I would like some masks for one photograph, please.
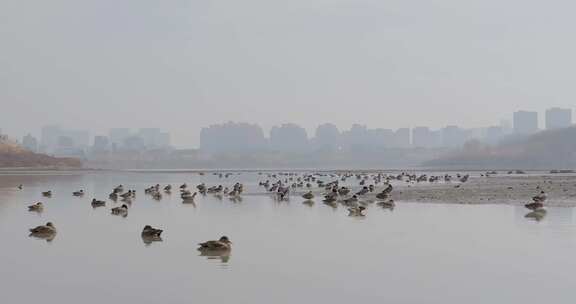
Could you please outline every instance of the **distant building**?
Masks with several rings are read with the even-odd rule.
[[[114,147],[121,148],[124,142],[127,138],[131,136],[131,130],[128,128],[114,128],[109,130],[109,136],[110,144],[114,146]]]
[[[106,136],[95,136],[94,139],[94,143],[92,147],[92,151],[97,153],[108,152],[110,149],[110,142],[108,137]]]
[[[38,140],[34,137],[32,135],[28,134],[29,135],[24,136],[22,140],[22,146],[27,150],[35,153],[38,152]]]
[[[546,110],[545,117],[545,124],[547,130],[554,129],[570,127],[572,124],[572,110],[570,109],[555,108],[551,108]]]
[[[485,142],[489,144],[497,144],[504,136],[505,135],[504,130],[501,126],[491,126],[487,128],[486,129],[485,138]]]
[[[255,124],[227,122],[229,123],[213,125],[207,128],[202,128],[200,135],[200,147],[203,151],[215,153],[253,152],[265,150],[267,147],[267,142],[261,127]]]
[[[143,128],[138,131],[138,136],[141,137],[144,143],[145,147],[150,148],[158,148],[158,144],[160,139],[161,130],[158,128]]]
[[[377,128],[379,129],[367,129],[366,131],[367,135],[367,139],[366,146],[372,148],[380,149],[390,147],[396,147],[396,142],[395,133],[393,130],[389,129]]]
[[[467,135],[465,130],[458,127],[459,126],[448,126],[442,129],[442,146],[449,148],[456,148],[460,147],[465,143],[467,139]]]
[[[58,138],[62,135],[62,131],[59,125],[50,125],[48,126],[44,126],[41,131],[41,146],[43,151],[47,153],[51,153],[57,148],[58,144]]]
[[[538,116],[537,112],[523,111],[518,111],[513,113],[513,125],[514,133],[518,134],[522,134],[524,135],[536,133],[538,130]]]
[[[324,150],[331,150],[329,151],[335,150],[339,148],[341,144],[341,136],[340,132],[337,127],[333,124],[327,123],[328,124],[323,124],[317,127],[315,135],[315,143],[318,148]]]
[[[295,124],[284,124],[279,127],[272,127],[270,134],[270,148],[277,151],[290,152],[304,152],[310,149],[307,133],[305,129]]]
[[[158,139],[157,144],[159,148],[170,148],[171,146],[171,138],[170,133],[164,132],[163,132],[159,134],[159,138]]]
[[[399,128],[394,134],[394,143],[393,147],[400,148],[408,148],[410,145],[410,129],[408,128]]]
[[[416,127],[412,129],[412,146],[416,148],[429,148],[433,147],[433,132],[427,127]]]

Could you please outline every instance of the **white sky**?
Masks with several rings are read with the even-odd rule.
[[[29,132],[37,134],[43,124],[58,123],[66,127],[90,129],[93,135],[104,133],[111,127],[160,127],[170,131],[176,144],[185,147],[197,146],[200,127],[229,120],[259,123],[267,132],[271,126],[291,122],[305,126],[311,136],[316,126],[331,121],[343,129],[358,122],[372,128],[393,128],[426,125],[436,128],[451,124],[473,127],[497,124],[517,109],[542,111],[552,106],[573,108],[576,92],[573,87],[576,51],[574,1],[488,0],[227,0],[91,0],[59,0],[41,1],[1,0],[0,6],[0,127],[8,134],[19,137]]]

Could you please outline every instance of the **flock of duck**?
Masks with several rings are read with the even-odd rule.
[[[323,203],[333,208],[342,205],[346,207],[350,217],[364,217],[367,206],[374,203],[383,208],[393,210],[396,202],[392,199],[393,186],[391,181],[403,181],[411,183],[432,182],[442,181],[447,182],[455,180],[457,184],[453,187],[458,188],[469,180],[469,175],[456,174],[455,176],[448,175],[436,176],[408,174],[404,172],[394,175],[379,173],[290,173],[257,173],[265,178],[258,182],[258,186],[262,188],[277,201],[289,200],[291,195],[298,195],[305,200],[303,204],[314,205],[314,199],[319,195]],[[212,195],[220,199],[227,197],[234,202],[241,202],[244,191],[244,185],[238,182],[229,187],[221,185],[208,186],[204,183],[198,184],[193,192],[186,183],[179,186],[180,197],[183,203],[193,203],[198,194],[203,196]],[[132,202],[136,197],[136,190],[131,189],[126,191],[122,185],[117,185],[107,197],[114,202],[122,202],[121,206],[110,208],[110,214],[127,217]],[[532,202],[525,205],[531,211],[525,217],[540,220],[546,215],[545,204],[547,197],[546,192],[542,191],[532,198]],[[198,249],[202,252],[228,253],[232,244],[227,236],[223,236],[219,239],[200,243]],[[30,229],[30,236],[52,241],[57,233],[57,229],[51,221],[44,225],[38,226]],[[161,200],[163,196],[172,194],[172,185],[161,186],[157,184],[144,189],[144,193],[156,200]],[[146,244],[161,240],[162,230],[146,224],[141,233],[141,237]],[[42,212],[44,208],[43,202],[38,202],[32,205],[28,206],[28,210],[34,212]],[[106,207],[106,201],[94,199],[90,200],[93,208]],[[346,183],[349,179],[355,179],[358,186],[353,188],[342,184]],[[72,196],[81,197],[85,195],[84,189],[72,192]],[[221,178],[228,178],[234,174],[213,173]],[[53,195],[52,191],[42,192],[42,196],[49,198]],[[496,173],[488,172],[481,176],[488,176]],[[19,189],[24,188],[20,184]]]
[[[124,217],[128,216],[129,206],[136,197],[136,190],[130,190],[124,191],[124,186],[120,185],[113,189],[109,196],[110,200],[116,202],[119,200],[124,203],[118,207],[114,207],[110,209],[112,215],[116,215]],[[217,240],[211,240],[200,243],[198,249],[203,255],[214,256],[226,256],[231,250],[232,243],[227,236],[223,236]],[[45,224],[29,229],[31,237],[52,241],[57,236],[57,230],[55,226],[51,221]],[[145,225],[141,232],[141,236],[145,244],[149,244],[153,242],[162,241],[161,236],[164,230],[155,228],[149,225]],[[181,197],[185,203],[193,201],[196,195],[196,191],[192,194],[187,188],[187,184],[180,185]],[[145,189],[145,194],[151,195],[155,199],[160,200],[162,197],[159,184]],[[44,203],[38,202],[27,207],[30,212],[42,212],[44,209]],[[91,202],[92,208],[97,208],[106,206],[106,201],[98,200],[94,198]],[[72,195],[76,197],[83,197],[85,194],[84,190],[72,191]],[[171,194],[172,185],[168,185],[163,188],[164,194]],[[53,193],[51,190],[42,192],[42,196],[48,198],[52,197]],[[197,188],[202,192],[203,186],[199,185]],[[19,190],[23,189],[23,185],[19,185]],[[242,188],[234,188],[237,190]]]

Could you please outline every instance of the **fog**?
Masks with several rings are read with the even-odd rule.
[[[494,125],[517,109],[542,111],[549,106],[571,107],[576,99],[572,75],[575,65],[576,42],[572,37],[575,24],[572,14],[576,5],[570,1],[484,0],[308,0],[274,1],[270,0],[214,1],[107,0],[89,1],[60,0],[40,1],[2,0],[0,8],[0,129],[17,138],[29,132],[38,135],[42,125],[57,123],[70,128],[90,129],[93,135],[105,134],[110,127],[160,127],[172,133],[174,145],[185,147],[197,147],[201,127],[227,121],[244,121],[259,124],[267,131],[276,125],[289,122],[303,125],[311,135],[316,125],[331,121],[343,130],[358,122],[373,128],[396,128],[420,126],[441,127],[450,124],[472,127]]]

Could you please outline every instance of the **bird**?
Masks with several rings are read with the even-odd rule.
[[[363,213],[363,212],[366,208],[363,206],[359,206],[355,207],[352,207],[348,208],[349,214],[349,216],[357,216],[361,217],[365,216]]]
[[[48,197],[52,196],[52,191],[44,191],[46,192],[42,192],[42,194],[44,197]]]
[[[142,233],[140,234],[143,236],[156,237],[160,237],[163,231],[164,230],[154,228],[149,225],[146,225],[143,229]]]
[[[540,193],[532,198],[534,202],[538,202],[543,203],[545,200],[546,202],[547,197],[546,193],[543,191],[540,192]]]
[[[39,212],[43,210],[43,204],[40,202],[38,202],[32,205],[28,206],[28,210],[30,211],[34,211]]]
[[[22,190],[23,189],[23,185],[21,183],[18,187],[19,190]]]
[[[307,200],[310,200],[314,198],[314,196],[312,192],[313,191],[310,191],[302,195],[302,199],[303,198]]]
[[[127,216],[128,212],[128,206],[125,204],[124,204],[120,207],[116,207],[111,209],[111,213],[114,215],[121,215],[125,217]]]
[[[203,251],[230,251],[232,243],[227,236],[223,236],[218,240],[212,240],[201,243],[199,243],[199,246],[198,250]]]
[[[56,233],[56,229],[52,222],[48,222],[44,225],[41,225],[34,228],[29,229],[31,235],[38,236],[48,236]]]
[[[105,201],[102,201],[94,199],[91,201],[91,205],[93,208],[105,206]]]
[[[84,190],[81,190],[73,192],[73,196],[75,196],[79,197],[84,195]]]
[[[537,210],[542,209],[544,207],[543,203],[539,202],[532,202],[534,203],[525,204],[525,207],[529,209],[534,211]]]
[[[388,192],[382,191],[382,192],[377,194],[376,197],[377,199],[381,199],[384,200],[388,198],[389,196]]]

